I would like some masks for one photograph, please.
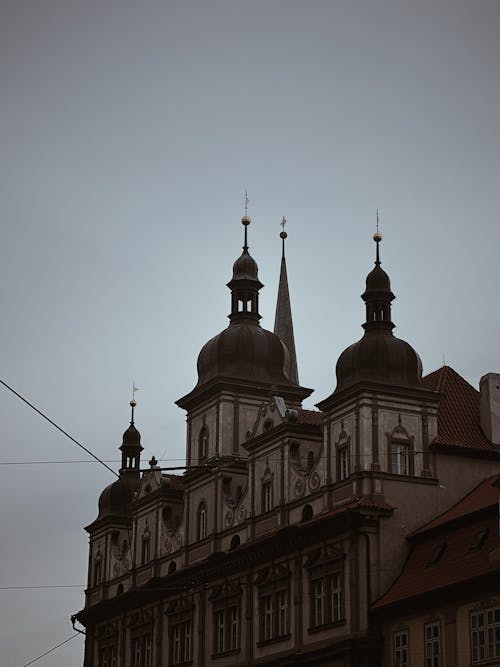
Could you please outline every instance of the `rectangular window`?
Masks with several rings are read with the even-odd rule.
[[[101,646],[99,653],[99,667],[117,667],[116,656],[116,644],[111,644],[113,645]]]
[[[261,641],[267,641],[281,638],[287,636],[289,632],[289,590],[280,590],[275,592],[261,596],[260,601],[261,625]]]
[[[343,620],[343,604],[342,577],[340,573],[333,573],[312,580],[312,626],[316,628]]]
[[[394,638],[394,667],[409,667],[409,652],[408,635],[407,631],[402,631],[404,632],[395,633]]]
[[[347,445],[338,450],[339,462],[339,479],[342,480],[347,479],[349,475],[348,450]]]
[[[132,661],[133,667],[152,667],[152,652],[151,633],[147,631],[134,636],[132,642]]]
[[[146,536],[142,538],[141,549],[141,565],[143,565],[149,562],[150,560],[150,536]]]
[[[391,472],[400,475],[409,475],[409,445],[401,442],[391,442]]]
[[[271,511],[273,507],[272,488],[272,482],[268,481],[263,483],[262,487],[263,501],[262,499],[263,508],[263,512],[267,512]]]
[[[424,629],[425,637],[425,667],[441,667],[441,656],[440,633],[440,624],[437,623],[426,624]]]
[[[181,622],[172,626],[171,631],[171,664],[176,665],[186,663],[192,661],[192,620]]]
[[[223,609],[218,609],[215,613],[215,653],[220,654],[231,651],[240,649],[240,622],[239,603],[230,605],[228,603]]]
[[[484,610],[486,611],[476,612],[471,614],[471,643],[472,663],[477,663],[484,660],[500,657],[500,607]]]

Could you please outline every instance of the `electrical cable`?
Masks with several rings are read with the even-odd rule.
[[[37,661],[56,650],[76,637],[81,633],[78,632],[73,635],[62,642],[51,648],[46,651],[30,661],[24,664],[23,667],[27,667]]]
[[[31,590],[38,589],[73,588],[81,588],[81,589],[85,588],[85,585],[29,585],[25,586],[0,586],[0,590]]]
[[[117,477],[119,477],[118,473],[117,473],[102,460],[63,429],[36,407],[29,401],[7,384],[4,380],[0,379],[0,383],[3,385],[17,397],[30,407],[37,413],[68,438],[79,447],[100,463]]]

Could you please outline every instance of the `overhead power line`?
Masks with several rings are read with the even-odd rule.
[[[85,585],[26,585],[24,586],[0,586],[0,590],[24,590],[45,589],[49,589],[74,588],[78,588],[82,589],[85,588]]]
[[[24,664],[23,667],[27,667],[37,661],[56,650],[73,639],[81,634],[78,632],[73,635],[62,642],[51,648],[46,651],[30,661]]]
[[[75,444],[95,459],[117,477],[120,477],[113,469],[91,451],[79,442],[51,419],[29,401],[16,391],[4,381],[0,379],[0,383],[31,408],[38,414],[68,438]]]

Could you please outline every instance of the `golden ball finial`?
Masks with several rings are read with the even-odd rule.
[[[280,238],[282,239],[286,239],[288,235],[287,234],[285,231],[282,231],[280,234]]]
[[[376,232],[375,232],[373,236],[373,240],[377,243],[379,243],[382,239],[382,234],[378,231]]]
[[[244,215],[241,220],[241,221],[244,226],[248,226],[251,222],[251,217],[247,215]]]
[[[135,407],[137,404],[135,400],[133,398],[130,402],[130,406],[133,407]]]

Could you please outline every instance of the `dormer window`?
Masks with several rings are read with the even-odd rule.
[[[204,425],[200,432],[198,440],[198,450],[199,460],[201,461],[205,460],[208,456],[208,448],[209,436],[207,427]]]

